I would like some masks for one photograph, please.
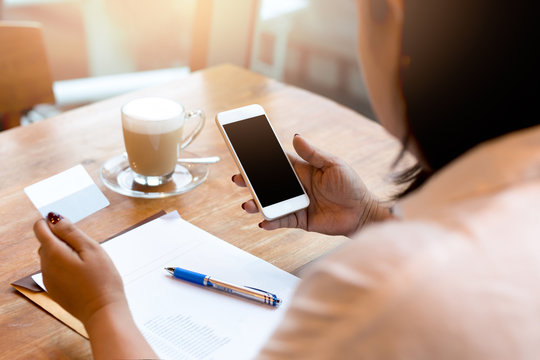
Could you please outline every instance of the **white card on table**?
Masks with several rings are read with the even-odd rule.
[[[49,212],[55,212],[69,219],[74,223],[109,205],[109,201],[99,189],[82,165],[79,165],[29,186],[24,189],[26,194],[43,217],[46,217]]]

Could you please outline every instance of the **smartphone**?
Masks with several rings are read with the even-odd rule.
[[[218,113],[216,117],[216,122],[235,161],[245,181],[262,216],[267,220],[272,220],[305,208],[309,205],[309,199],[278,139],[263,108],[259,105],[254,104],[247,106]]]

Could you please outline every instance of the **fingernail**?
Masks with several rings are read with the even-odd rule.
[[[63,218],[60,214],[53,212],[49,212],[47,216],[48,221],[52,224],[56,224],[62,220]]]
[[[259,228],[264,228],[262,226],[262,222],[258,224]]]
[[[295,136],[299,136],[301,135],[297,133],[296,132],[294,136],[297,137]]]
[[[235,175],[233,175],[231,179],[232,182],[234,182],[234,179]]]
[[[245,203],[242,203],[241,207],[243,207],[241,208],[245,210]]]

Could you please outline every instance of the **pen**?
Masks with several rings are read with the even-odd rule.
[[[266,291],[250,287],[236,285],[216,279],[207,275],[202,274],[177,267],[168,267],[164,268],[175,277],[195,284],[212,287],[219,290],[244,297],[250,299],[272,306],[276,307],[280,305],[282,301],[275,295]]]

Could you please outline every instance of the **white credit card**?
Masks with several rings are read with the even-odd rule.
[[[79,165],[29,186],[24,189],[26,194],[43,217],[46,217],[49,212],[55,212],[67,218],[73,222],[76,222],[109,205],[109,201],[99,189],[82,165]]]

